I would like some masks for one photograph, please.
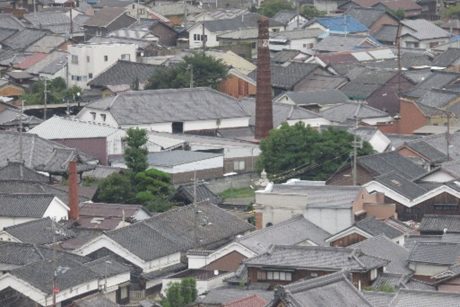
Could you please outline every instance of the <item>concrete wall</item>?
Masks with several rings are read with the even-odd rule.
[[[240,174],[212,179],[206,180],[208,188],[214,193],[220,193],[226,190],[231,188],[235,189],[248,187],[254,183],[254,181],[258,179],[258,175],[254,173],[247,173],[243,174]]]

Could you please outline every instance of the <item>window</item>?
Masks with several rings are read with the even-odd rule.
[[[438,211],[456,211],[458,209],[458,205],[456,204],[437,204],[433,205],[433,210]]]
[[[434,47],[438,46],[439,42],[432,42],[429,44],[430,48],[434,48]]]
[[[120,288],[120,299],[124,299],[128,297],[128,287],[124,287]]]
[[[194,34],[193,38],[194,36],[194,41],[200,41],[201,40],[201,36],[198,34]]]
[[[96,118],[96,112],[90,112],[91,115],[93,120],[97,119]]]
[[[132,9],[135,9],[135,4],[132,4]]]
[[[121,56],[121,60],[124,60],[129,61],[130,59],[130,54],[122,54]]]
[[[86,56],[87,63],[91,62],[90,61],[90,56]]]
[[[108,57],[106,54],[104,57],[104,61],[107,62],[108,61]]]
[[[77,81],[81,81],[81,77],[79,76],[75,76],[75,80]]]
[[[100,114],[101,117],[104,122],[106,121],[106,114]]]
[[[259,281],[263,281],[267,279],[267,275],[265,271],[257,271],[257,280]]]
[[[78,64],[78,56],[76,55],[72,55],[71,58],[71,63],[74,64]]]
[[[266,279],[269,280],[274,280],[287,281],[291,281],[292,279],[292,273],[290,272],[268,271],[270,272],[266,272]]]
[[[406,42],[406,47],[409,48],[419,48],[419,43],[417,42]]]
[[[88,76],[89,79],[92,79],[93,78],[93,74],[91,73],[89,73]]]
[[[245,169],[245,161],[243,160],[239,160],[241,161],[234,161],[234,171],[244,171]]]
[[[173,122],[172,125],[172,133],[182,133],[183,131],[183,122]]]

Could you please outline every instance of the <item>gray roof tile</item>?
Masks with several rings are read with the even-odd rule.
[[[404,177],[398,172],[392,170],[392,172],[378,176],[374,180],[384,185],[390,189],[403,196],[411,200],[423,195],[429,191],[424,187]]]
[[[109,68],[97,76],[87,84],[93,87],[104,87],[110,85],[133,85],[136,80],[136,78],[139,83],[143,84],[147,82],[149,78],[153,75],[158,68],[158,66],[134,62],[124,61],[120,60]]]
[[[345,14],[353,17],[361,23],[365,25],[365,26],[369,28],[385,14],[386,14],[385,10],[384,10],[377,8],[352,7],[350,7],[345,13]]]
[[[193,184],[184,184],[179,186],[176,190],[174,197],[174,199],[184,202],[186,204],[190,204],[194,202],[194,201],[198,202],[207,201],[213,204],[218,205],[222,203],[222,199],[211,191],[205,183],[196,184],[196,188]],[[194,189],[196,192],[196,199],[194,196]]]
[[[59,242],[70,238],[76,235],[71,231],[59,224],[49,218],[44,218],[4,228],[4,231],[21,241],[21,242],[41,245],[46,244],[50,244],[54,242]]]
[[[434,147],[427,143],[422,140],[417,140],[413,141],[404,143],[407,147],[415,151],[420,154],[424,157],[429,161],[433,163],[437,163],[447,161],[447,155],[446,155],[438,150]]]
[[[272,18],[273,19],[280,23],[284,25],[287,25],[293,18],[297,16],[297,11],[295,10],[280,10],[282,11],[278,11]]]
[[[379,236],[377,235],[384,234],[387,238],[393,239],[404,235],[403,232],[389,225],[383,221],[375,219],[374,217],[367,217],[355,223],[355,226],[361,229],[374,236]]]
[[[197,88],[189,89],[168,89],[125,92],[113,97],[104,98],[88,105],[86,108],[104,110],[109,110],[119,125],[135,125],[168,122],[202,120],[212,120],[228,118],[247,118],[250,116],[236,103],[236,99],[209,88]]]
[[[458,258],[460,255],[460,244],[455,243],[439,242],[417,242],[411,251],[409,256],[408,261],[412,262],[416,262],[432,264],[437,265],[453,265],[457,263]]]
[[[278,298],[288,306],[305,307],[314,306],[353,306],[357,307],[372,306],[363,295],[353,285],[348,279],[343,271],[323,276],[299,281],[282,287],[275,293],[275,301]]]
[[[323,117],[317,113],[313,112],[297,106],[279,103],[273,103],[273,126],[277,127],[283,123],[287,122],[289,120],[297,120],[318,119]],[[247,98],[239,102],[240,106],[249,114],[251,114],[251,118],[249,123],[251,126],[255,126],[255,112],[256,110],[255,99],[251,98]]]
[[[199,217],[199,225],[197,231],[195,231],[195,221],[196,209],[192,206],[186,206],[159,214],[151,218],[123,228],[111,231],[105,234],[141,258],[147,260],[151,260],[177,252],[205,246],[213,246],[213,244],[223,244],[233,239],[236,235],[241,234],[253,229],[253,226],[241,220],[235,216],[216,206],[208,203],[201,203],[196,206],[200,210]],[[138,240],[141,236],[144,240]]]
[[[355,99],[366,99],[376,91],[386,84],[392,78],[397,75],[397,72],[391,71],[384,71],[366,70],[360,73],[359,76],[350,81],[350,82],[341,88],[340,90],[349,97]]]
[[[351,101],[346,103],[339,103],[320,111],[320,115],[329,120],[336,123],[347,123],[351,121],[356,122],[355,115],[360,119],[376,118],[381,117],[387,117],[391,116],[388,113],[365,104],[361,104],[361,106],[357,103]]]
[[[126,8],[122,7],[105,7],[95,12],[94,16],[85,21],[84,26],[99,27],[106,27],[112,23],[115,20],[126,12]],[[134,24],[135,20],[133,17],[133,22]]]
[[[448,48],[447,50],[437,56],[433,59],[433,66],[444,67],[448,67],[456,62],[460,57],[460,48]]]
[[[170,167],[178,165],[196,162],[222,156],[222,154],[218,154],[205,152],[192,151],[178,150],[174,150],[172,151],[168,151],[149,153],[147,158],[148,162],[151,166],[159,166]]]
[[[21,30],[13,35],[2,41],[2,44],[9,48],[13,50],[20,51],[25,49],[41,38],[45,36],[48,32],[43,30],[33,29],[26,28],[26,29]]]
[[[355,248],[359,249],[368,255],[377,257],[385,259],[391,262],[385,266],[385,272],[391,273],[402,274],[408,274],[412,272],[407,266],[407,260],[409,256],[409,251],[403,247],[393,242],[384,235],[380,235],[365,240],[350,246],[350,248]]]
[[[298,105],[316,105],[314,104],[323,105],[327,105],[332,104],[343,103],[348,102],[348,97],[344,93],[337,89],[328,89],[324,90],[320,90],[301,92],[295,92],[289,91],[281,95],[285,95],[288,97]]]
[[[304,63],[292,63],[286,66],[271,64],[271,81],[273,87],[280,88],[288,90],[293,88],[296,84],[305,78],[321,66],[316,64]],[[257,75],[257,70],[255,70],[249,74],[249,77],[256,81]]]
[[[37,172],[20,162],[16,162],[8,161],[8,164],[0,169],[0,180],[23,180],[31,182],[38,182],[45,183],[49,182],[49,178],[46,176]]]
[[[355,35],[351,34],[346,35],[336,34],[330,34],[318,43],[313,49],[320,52],[332,52],[347,51],[351,51],[364,48],[377,47],[382,45],[370,36],[358,34]]]
[[[325,240],[330,234],[306,219],[301,214],[292,218],[277,224],[250,233],[237,239],[238,242],[255,252],[259,254],[267,251],[271,245],[295,245],[310,241],[318,245],[323,246],[327,245]]]
[[[5,217],[17,217],[38,218],[42,218],[55,196],[50,194],[0,194],[0,216]]]
[[[418,84],[411,90],[404,94],[407,96],[417,98],[423,97],[427,92],[433,89],[440,89],[444,88],[450,84],[454,83],[456,80],[460,79],[460,74],[452,72],[445,72],[435,71],[428,77],[425,80]]]
[[[443,233],[445,229],[449,233],[460,233],[460,215],[431,215],[425,214],[422,219],[420,226],[420,231],[423,233]]]
[[[13,29],[17,30],[21,30],[25,28],[24,24],[21,21],[11,14],[0,14],[0,28]]]
[[[250,289],[238,288],[222,287],[218,288],[212,289],[207,293],[205,297],[196,299],[198,300],[196,301],[202,304],[217,305],[229,303],[239,299],[255,295],[265,298],[268,302],[273,296],[273,291]]]
[[[427,172],[424,168],[418,165],[407,158],[402,156],[396,152],[390,152],[388,153],[384,153],[358,157],[358,164],[365,168],[376,176],[387,174],[393,171],[406,178],[410,180],[417,178]]]
[[[379,41],[383,43],[394,43],[397,38],[398,26],[390,25],[385,25],[381,27],[381,28],[378,32],[374,34],[374,37]]]
[[[401,21],[403,28],[401,36],[408,35],[412,36],[419,40],[435,39],[442,38],[447,38],[450,36],[449,32],[437,26],[433,23],[427,20],[422,19],[408,20],[410,19],[405,19]]]
[[[364,254],[358,250],[346,248],[311,246],[280,246],[274,245],[266,252],[258,256],[249,259],[244,262],[247,267],[277,267],[301,269],[341,271],[340,270],[344,269],[354,272],[366,272],[372,269],[384,267],[389,261]]]
[[[460,307],[460,294],[456,293],[448,293],[442,292],[432,291],[410,290],[402,289],[398,291],[398,292],[392,301],[391,300],[390,306],[395,307],[415,307],[413,306],[422,307],[443,306]]]

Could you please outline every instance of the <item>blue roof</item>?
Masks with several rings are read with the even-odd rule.
[[[345,16],[325,17],[316,18],[316,21],[333,33],[348,33],[367,32],[368,28],[353,17],[352,16],[344,15]]]

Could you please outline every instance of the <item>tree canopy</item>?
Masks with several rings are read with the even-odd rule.
[[[316,7],[310,5],[306,5],[302,7],[302,15],[305,17],[310,19],[311,18],[325,16],[326,14],[326,12],[318,10]]]
[[[82,90],[77,86],[75,86],[68,88],[67,87],[64,79],[60,77],[47,81],[47,103],[52,104],[63,103],[67,99],[72,99]],[[22,96],[22,98],[27,105],[40,104],[44,104],[45,82],[44,80],[37,80],[31,87],[29,91]]]
[[[145,147],[145,145],[148,141],[147,132],[145,129],[133,128],[127,129],[127,136],[125,139],[127,146],[125,150],[124,157],[127,167],[135,173],[143,171],[147,169],[148,165],[147,159],[148,151]]]
[[[138,203],[143,205],[151,211],[160,212],[168,210],[171,206],[170,199],[174,190],[170,176],[165,173],[155,169],[147,169],[148,165],[147,156],[148,152],[145,146],[148,139],[146,129],[130,128],[127,132],[127,136],[125,140],[127,146],[124,153],[125,162],[128,168],[126,172],[112,174],[99,183],[97,193],[94,200],[98,201],[112,203],[123,203],[127,204]]]
[[[292,126],[284,124],[278,129],[272,130],[267,138],[261,141],[260,146],[262,152],[257,161],[257,166],[259,170],[265,169],[268,174],[276,181],[276,178],[286,179],[281,174],[286,174],[289,178],[289,172],[301,171],[294,176],[306,179],[325,180],[331,175],[344,163],[348,160],[352,152],[352,147],[353,135],[343,130],[330,128],[320,132],[300,122]],[[365,155],[373,152],[371,145],[363,141],[363,147],[358,150],[358,155]]]
[[[201,53],[194,53],[193,55],[184,57],[184,60],[180,63],[173,66],[161,68],[156,71],[149,80],[145,88],[150,89],[181,88],[185,88],[190,87],[193,74],[193,87],[209,87],[216,88],[221,80],[225,79],[229,68],[220,60],[216,60],[214,57]]]
[[[193,278],[185,278],[181,280],[181,283],[177,282],[169,284],[167,291],[166,289],[166,294],[165,298],[161,302],[162,307],[184,307],[191,303],[195,301],[197,297],[196,280]]]
[[[259,13],[263,15],[268,17],[272,17],[278,12],[282,10],[290,10],[294,9],[293,5],[287,0],[264,0],[259,9]]]

